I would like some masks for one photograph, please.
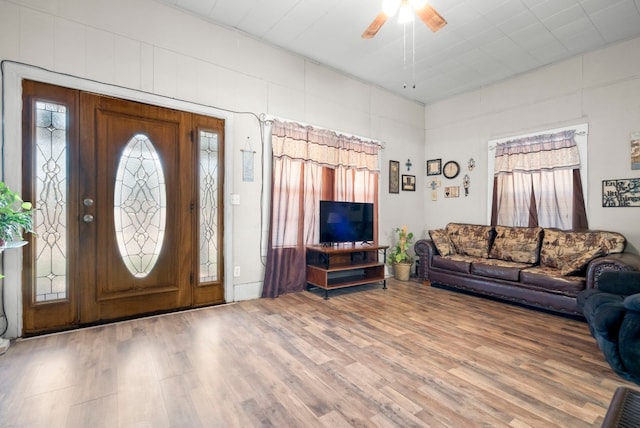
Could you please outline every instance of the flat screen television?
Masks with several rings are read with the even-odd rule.
[[[374,207],[373,203],[342,202],[340,201],[326,201],[320,200],[320,244],[327,245],[342,243],[363,243],[373,241],[374,237]]]

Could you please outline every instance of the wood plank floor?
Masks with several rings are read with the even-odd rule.
[[[321,292],[306,292],[136,320],[18,341],[0,359],[0,427],[485,427],[599,427],[616,386],[631,385],[615,375],[604,360],[584,322],[427,286],[414,282],[389,281],[387,290],[371,285],[336,291],[325,301]]]

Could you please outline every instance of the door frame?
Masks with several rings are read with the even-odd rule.
[[[2,75],[4,86],[4,109],[2,113],[4,117],[3,137],[4,145],[3,154],[4,164],[0,166],[2,179],[15,191],[22,195],[22,80],[27,79],[123,99],[219,118],[225,121],[225,139],[232,148],[234,137],[234,116],[229,112],[205,105],[93,81],[24,64],[7,61],[2,61]],[[22,301],[22,251],[4,251],[4,286],[5,310],[8,325],[5,338],[14,338],[22,336]],[[234,150],[228,148],[225,152],[224,163],[224,200],[231,201],[233,161]],[[225,234],[223,251],[225,272],[232,272],[234,248],[233,233]],[[232,275],[224,275],[224,296],[226,303],[235,301],[233,281]],[[233,231],[232,205],[228,203],[224,205],[224,218],[225,230]],[[13,166],[7,170],[6,165]]]

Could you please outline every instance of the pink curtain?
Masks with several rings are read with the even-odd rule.
[[[276,297],[281,294],[304,290],[306,283],[305,246],[319,243],[318,231],[319,200],[323,199],[344,200],[360,202],[377,202],[378,159],[379,149],[377,144],[356,138],[339,135],[332,131],[318,129],[293,123],[274,121],[272,127],[273,167],[272,178],[271,217],[263,297]]]
[[[494,194],[492,212],[492,224],[512,226],[537,226],[579,230],[588,228],[580,175],[580,162],[578,149],[574,137],[576,131],[565,131],[553,134],[546,134],[500,143],[496,149],[496,156],[494,182]]]
[[[334,195],[335,200],[355,202],[375,202],[377,199],[377,185],[379,174],[368,170],[359,170],[351,169],[340,166],[334,169],[335,190]]]

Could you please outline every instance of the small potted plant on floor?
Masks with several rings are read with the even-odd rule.
[[[23,201],[18,194],[10,190],[5,182],[0,182],[0,248],[6,247],[8,243],[16,239],[21,240],[23,233],[33,233],[33,212],[31,203]]]
[[[390,250],[386,261],[394,267],[394,275],[396,279],[405,281],[409,279],[411,265],[413,261],[413,257],[408,252],[409,249],[412,243],[413,233],[408,231],[407,226],[402,226],[401,228],[397,228],[394,230],[398,235],[396,244]]]

